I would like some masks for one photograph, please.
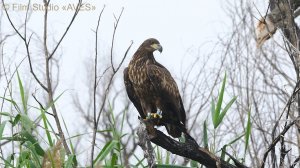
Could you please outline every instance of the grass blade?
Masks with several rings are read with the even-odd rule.
[[[243,137],[245,134],[243,134],[239,136],[233,140],[228,143],[227,145],[231,145]]]
[[[246,153],[247,147],[248,149],[249,140],[251,133],[251,118],[249,117],[251,117],[250,113],[251,113],[249,109],[248,115],[248,119],[246,128],[245,137],[245,149],[244,153]]]
[[[205,119],[203,129],[203,136],[204,148],[207,149],[208,149],[208,141],[207,128],[207,124]]]
[[[2,140],[3,134],[4,129],[7,121],[5,121],[1,123],[0,126],[0,140]]]
[[[53,147],[53,144],[51,136],[48,128],[47,119],[45,113],[45,112],[42,108],[41,110],[41,114],[45,130],[49,145],[52,147]]]
[[[14,154],[11,154],[11,155],[6,158],[8,159],[6,159],[1,156],[0,157],[1,161],[2,159],[5,164],[5,166],[3,167],[8,168],[15,167],[12,163],[11,164],[12,160],[14,160]]]
[[[0,116],[2,116],[13,117],[11,113],[7,112],[0,112]]]
[[[19,114],[17,114],[15,118],[12,122],[12,125],[13,127],[17,125],[21,118],[21,115]]]
[[[115,167],[116,164],[117,166],[118,157],[116,153],[113,153],[111,161],[111,166],[114,167]]]
[[[107,129],[105,130],[97,130],[96,132],[98,133],[111,132],[114,130],[112,129]]]
[[[243,134],[239,136],[225,145],[223,147],[221,150],[225,147],[225,149],[227,148],[226,147],[231,145],[243,137],[245,134]],[[219,149],[219,151],[220,151],[220,150]],[[225,151],[226,151],[227,150],[225,150]]]
[[[113,149],[118,143],[118,141],[114,140],[112,140],[107,143],[106,144],[101,151],[97,156],[95,160],[94,159],[93,164],[97,163],[98,160],[102,161],[102,159],[103,161],[106,157]]]
[[[72,153],[70,156],[69,154],[67,161],[65,162],[65,166],[63,167],[67,168],[71,168],[74,166],[72,165],[74,156]]]
[[[124,122],[126,118],[127,110],[124,110],[122,118],[121,127],[120,131],[122,134],[123,130]]]
[[[215,103],[213,99],[212,98],[211,105],[211,114],[214,127],[216,124],[217,118],[218,116],[216,114]]]
[[[225,160],[225,154],[227,146],[228,145],[224,145],[221,149],[221,159],[224,160]]]
[[[19,87],[21,99],[24,112],[26,113],[27,111],[27,102],[25,96],[24,88],[20,77],[18,72],[17,70],[17,75]]]
[[[13,105],[18,112],[21,113],[21,111],[17,104],[14,100],[5,98],[6,97],[1,97],[0,95],[0,99],[1,98],[13,104]]]
[[[170,152],[168,151],[166,151],[166,157],[165,164],[170,164]]]
[[[221,123],[229,108],[230,108],[237,98],[236,95],[235,97],[231,99],[231,100],[225,107],[219,116],[217,123],[217,126]]]
[[[36,146],[36,144],[34,144],[30,141],[26,141],[24,144],[25,147],[30,150],[31,155],[32,157],[31,156],[31,161],[35,163],[34,164],[40,167],[41,167],[41,163],[40,163],[41,161],[39,156],[43,156],[42,157],[45,155],[41,155],[39,150]]]
[[[226,80],[226,73],[222,83],[221,89],[219,93],[218,100],[215,111],[215,116],[214,119],[215,117],[217,121],[219,121],[219,117],[221,109],[221,107],[223,100],[224,93]],[[218,124],[217,124],[215,125],[214,126],[215,130],[218,126]]]
[[[164,164],[162,162],[162,158],[161,153],[158,146],[156,146],[157,151],[156,154],[157,163],[160,164]]]
[[[21,132],[21,135],[25,137],[27,141],[28,140],[34,147],[34,149],[38,155],[43,157],[45,153],[45,152],[42,148],[38,142],[35,138],[36,137],[34,137],[28,132],[24,130],[24,131]]]
[[[26,115],[22,114],[20,115],[21,117],[20,118],[21,122],[20,122],[22,126],[22,128],[26,130],[27,132],[31,132],[33,127],[34,127],[34,125],[32,121],[33,120],[29,120],[31,119]]]
[[[53,107],[53,105],[65,92],[64,90],[58,97],[53,100],[53,102],[50,102],[46,108],[45,109],[46,112],[52,105]]]

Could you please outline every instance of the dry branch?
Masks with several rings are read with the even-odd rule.
[[[151,144],[149,136],[146,130],[146,128],[145,124],[141,124],[138,128],[137,133],[139,139],[139,143],[138,144],[142,149],[144,153],[144,157],[146,158],[148,163],[148,167],[153,168],[155,167],[155,159],[154,150]]]
[[[237,159],[234,159],[238,164],[240,166],[236,166],[229,163],[214,155],[204,148],[200,147],[194,139],[190,135],[186,135],[186,139],[185,142],[179,142],[166,135],[160,131],[154,128],[156,136],[152,138],[151,137],[150,141],[159,146],[169,151],[174,154],[182,156],[196,161],[203,165],[204,165],[210,168],[247,168],[247,166],[245,166],[237,161]],[[144,123],[141,123],[141,124],[138,129],[138,135],[141,132],[147,132],[146,127]],[[139,142],[144,141],[142,137],[139,135]],[[148,149],[147,148],[142,148],[147,155],[149,152],[144,150]],[[151,156],[150,159],[148,158],[147,158],[150,162],[148,160],[148,163],[152,163],[151,162]]]

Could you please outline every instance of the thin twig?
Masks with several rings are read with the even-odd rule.
[[[97,84],[99,82],[97,82],[98,60],[98,32],[100,24],[102,14],[105,8],[105,6],[104,6],[101,11],[99,15],[97,24],[95,34],[95,50],[94,73],[94,79],[93,96],[93,110],[94,114],[93,117],[94,125],[93,123],[94,128],[97,127],[96,116],[96,104],[97,98],[96,100]],[[91,160],[91,166],[93,167],[94,149],[95,145],[92,145]]]
[[[297,117],[297,118],[288,124],[283,130],[274,140],[270,146],[268,148],[263,157],[263,159],[262,163],[261,168],[264,168],[266,159],[268,155],[268,154],[276,145],[280,140],[281,136],[284,136],[285,134],[291,127],[292,126],[297,122],[299,121],[300,117]]]
[[[82,5],[82,0],[78,0],[78,1],[75,11],[71,20],[69,24],[64,32],[62,36],[55,47],[54,48],[52,52],[50,53],[48,58],[46,59],[51,59],[55,53],[61,43],[69,30],[74,21],[76,17],[79,12]]]
[[[299,162],[300,160],[300,156],[298,156],[294,161],[292,165],[291,164],[290,168],[294,168]]]
[[[24,43],[25,45],[27,55],[30,68],[30,71],[33,76],[40,86],[47,92],[48,92],[48,88],[40,81],[33,70],[33,67],[32,66],[30,54],[29,47],[30,37],[28,43],[26,39],[26,38],[22,36],[18,29],[16,28],[11,19],[6,8],[4,8],[4,10],[8,19],[8,20],[10,24],[13,28],[16,33],[17,33]],[[5,5],[4,0],[2,0],[2,4],[3,6]],[[26,16],[25,20],[27,20],[28,15],[26,14]],[[27,11],[26,13],[29,13],[28,12],[28,8]]]
[[[111,66],[114,73],[118,70],[115,70],[113,63],[113,53],[114,41],[117,28],[121,17],[123,12],[124,8],[122,8],[121,12],[118,18],[117,19],[114,14],[114,17],[116,21],[114,24],[114,28],[111,44],[111,54],[110,52],[111,56]]]
[[[54,115],[46,111],[45,110],[44,106],[42,104],[36,97],[33,93],[32,95],[35,100],[39,105],[42,110],[47,114],[53,117],[54,117]]]
[[[284,168],[284,159],[287,154],[290,150],[286,150],[285,143],[284,145],[285,142],[284,137],[283,135],[280,139],[281,144],[280,155],[280,159],[279,166],[280,168]]]

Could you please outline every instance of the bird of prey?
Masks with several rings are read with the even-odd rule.
[[[153,52],[157,50],[161,53],[163,49],[158,40],[151,38],[144,41],[140,46],[133,56],[128,66],[124,71],[124,81],[128,97],[132,102],[136,108],[142,118],[146,120],[150,118],[159,118],[162,124],[157,123],[153,125],[163,125],[166,127],[168,134],[175,138],[181,137],[181,134],[186,132],[186,116],[184,108],[181,97],[179,92],[178,87],[175,81],[168,70],[162,65],[156,61],[154,57]],[[158,115],[157,112],[161,112],[161,115]]]

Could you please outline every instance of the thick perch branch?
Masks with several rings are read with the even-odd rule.
[[[239,167],[243,168],[247,168],[247,167],[239,163],[238,166],[233,165],[226,162],[208,151],[204,148],[200,147],[194,139],[188,135],[186,135],[186,141],[185,143],[181,142],[179,142],[171,138],[160,131],[154,128],[156,136],[155,137],[150,139],[153,143],[169,151],[174,154],[182,156],[196,161],[203,165],[204,165],[209,168],[235,168]],[[139,132],[141,132],[140,128],[144,128],[143,132],[147,132],[143,122],[139,127]]]
[[[156,143],[154,144],[158,145],[174,154],[175,154],[194,160],[210,168],[236,168],[236,166],[230,164],[222,160],[208,151],[204,148],[202,148],[195,144],[194,141],[190,140],[191,139],[186,139],[186,142],[184,143],[179,142],[165,135],[165,134],[158,130],[156,130],[156,137],[151,139],[151,142]]]

